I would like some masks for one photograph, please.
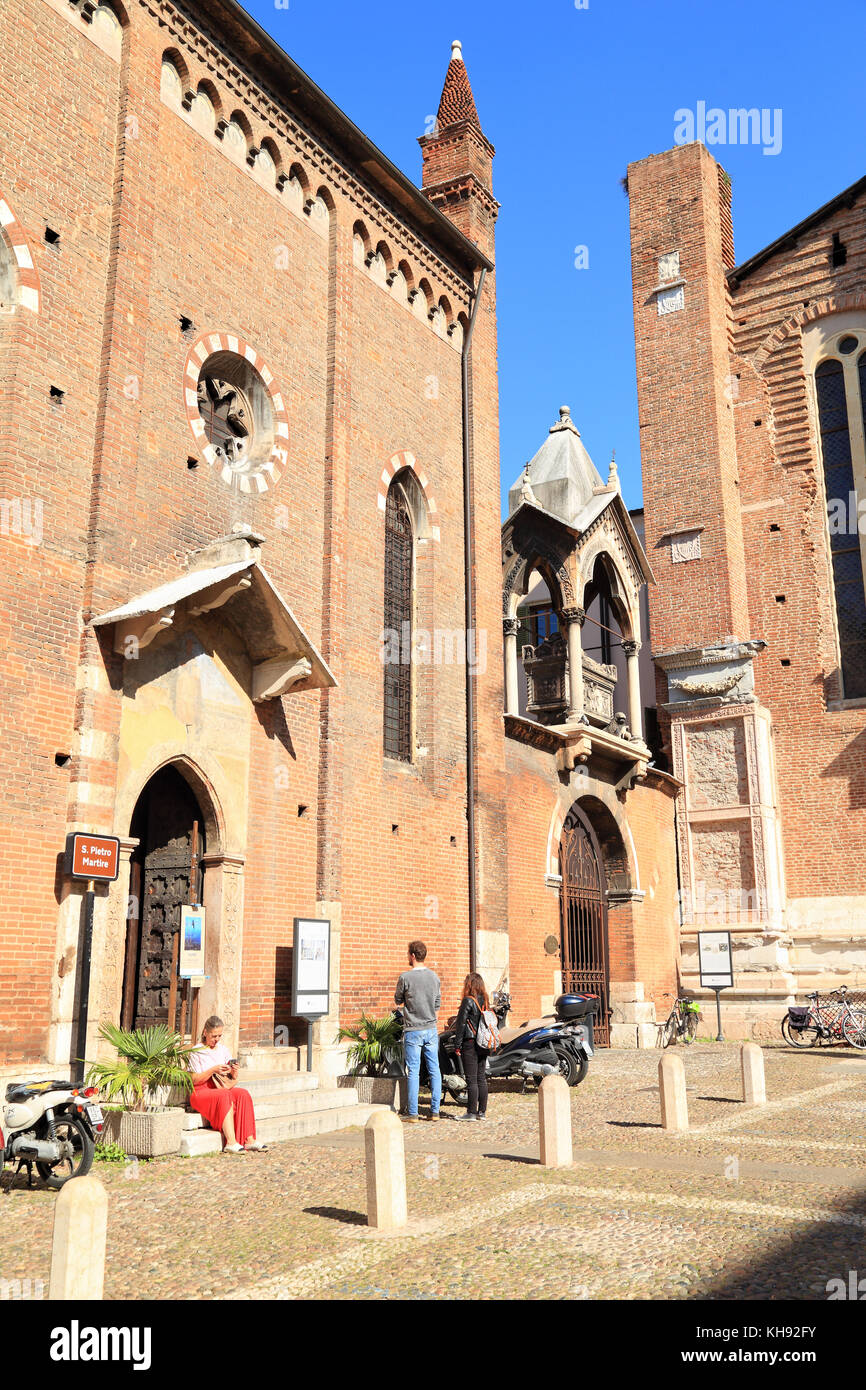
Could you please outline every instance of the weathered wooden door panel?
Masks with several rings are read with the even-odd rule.
[[[133,821],[133,834],[140,838],[141,880],[141,914],[135,988],[134,1027],[139,1028],[167,1022],[177,1029],[179,1022],[179,1007],[175,1007],[175,1019],[169,1020],[173,949],[179,932],[181,907],[191,901],[190,879],[193,824],[199,823],[199,854],[203,848],[202,817],[194,795],[185,780],[172,768],[165,768],[154,777],[140,800]]]

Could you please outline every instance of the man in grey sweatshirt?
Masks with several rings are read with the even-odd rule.
[[[425,965],[427,949],[423,941],[417,940],[410,943],[408,949],[409,969],[400,974],[395,991],[395,1002],[403,1007],[404,1028],[403,1037],[405,1059],[408,1076],[408,1095],[409,1123],[419,1122],[418,1103],[421,1055],[423,1050],[431,1086],[431,1109],[430,1120],[439,1120],[442,1086],[438,1058],[437,1012],[441,1005],[441,988],[438,976]]]

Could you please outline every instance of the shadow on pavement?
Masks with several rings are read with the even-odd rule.
[[[866,1298],[866,1231],[862,1225],[848,1225],[826,1220],[798,1224],[784,1223],[791,1233],[770,1246],[763,1257],[745,1268],[739,1260],[735,1268],[702,1285],[700,1293],[693,1296],[702,1300],[725,1300],[780,1301],[785,1300],[828,1301],[832,1292],[837,1300]],[[832,1209],[841,1215],[861,1217],[866,1222],[866,1192],[865,1188],[852,1196],[834,1201]],[[773,1217],[769,1216],[761,1225],[771,1225]]]
[[[540,1166],[540,1160],[536,1157],[521,1155],[510,1153],[493,1153],[484,1152],[482,1157],[499,1161],[523,1164],[533,1166]]]
[[[367,1226],[368,1222],[367,1215],[362,1213],[336,1207],[319,1206],[304,1208],[305,1213],[319,1216],[345,1224]]]
[[[661,1121],[638,1121],[608,1120],[607,1124],[614,1127],[637,1128],[649,1128],[662,1129]]]

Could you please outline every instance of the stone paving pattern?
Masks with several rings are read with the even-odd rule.
[[[599,1053],[585,1082],[571,1093],[576,1164],[570,1170],[543,1170],[536,1164],[538,1097],[513,1090],[493,1092],[485,1124],[455,1126],[450,1119],[462,1112],[449,1104],[440,1123],[405,1127],[410,1233],[382,1236],[367,1229],[362,1130],[281,1143],[262,1155],[164,1159],[132,1166],[94,1165],[110,1194],[106,1295],[110,1298],[304,1298],[355,1299],[480,1297],[558,1299],[825,1299],[827,1281],[866,1267],[866,1060],[843,1048],[796,1054],[782,1046],[765,1048],[769,1106],[753,1110],[742,1105],[738,1046],[701,1044],[678,1049],[686,1064],[691,1132],[671,1135],[660,1129],[656,1052]],[[54,1194],[19,1187],[0,1197],[1,1280],[48,1280]]]

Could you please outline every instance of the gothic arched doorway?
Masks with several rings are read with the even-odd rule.
[[[177,943],[182,905],[203,901],[201,860],[205,849],[204,817],[193,790],[175,767],[167,766],[156,773],[144,787],[133,812],[130,835],[139,841],[131,862],[121,1023],[126,1028],[142,1028],[161,1023],[177,1029],[180,1023],[181,989],[171,987],[177,973]]]
[[[564,992],[598,994],[601,1005],[594,1021],[594,1037],[597,1045],[610,1046],[609,1009],[609,958],[606,886],[602,854],[596,835],[588,819],[575,803],[565,818],[560,842],[562,975]]]

